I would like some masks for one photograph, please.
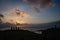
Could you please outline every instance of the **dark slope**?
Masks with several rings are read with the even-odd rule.
[[[51,29],[44,30],[42,36],[43,34],[43,38],[44,37],[48,40],[60,40],[60,28],[49,28]]]
[[[0,31],[0,39],[3,40],[41,40],[41,35],[35,33],[25,30],[8,30],[4,31]]]
[[[0,31],[0,40],[60,40],[60,28],[50,28],[52,29],[43,30],[42,34],[37,34],[33,32],[25,30],[12,30]]]

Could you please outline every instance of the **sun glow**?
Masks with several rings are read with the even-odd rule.
[[[25,24],[26,22],[22,20],[12,20],[8,23],[14,24],[18,24],[17,23],[21,24]]]
[[[17,21],[17,23],[22,24],[26,23],[27,22],[20,20],[22,21]]]
[[[19,8],[14,8],[12,9],[11,9],[7,11],[3,12],[4,17],[4,21],[12,24],[18,24],[16,23],[23,24],[28,23],[28,21],[27,21],[30,15],[29,13],[21,11]]]

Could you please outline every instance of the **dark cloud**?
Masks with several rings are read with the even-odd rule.
[[[3,18],[4,17],[1,13],[0,16],[1,17]]]
[[[51,3],[50,3],[45,7],[48,8],[52,8],[56,5]]]
[[[39,0],[38,4],[42,7],[49,7],[49,8],[53,7],[54,4],[53,4],[52,0]]]
[[[34,3],[34,5],[40,5],[42,7],[47,7],[48,6],[49,7],[53,7],[54,4],[53,4],[52,0],[24,0],[25,2]]]
[[[22,0],[25,2],[35,3],[37,1],[35,0]]]
[[[0,18],[0,23],[2,23],[2,20]]]
[[[37,12],[39,13],[40,12],[40,8],[53,8],[55,6],[52,1],[53,0],[24,0],[22,1],[27,2],[31,4],[34,3],[32,4],[36,6],[32,7],[32,9],[33,9]],[[38,9],[36,5],[40,6],[39,7]]]
[[[34,6],[30,7],[37,12],[40,13],[40,9]]]
[[[0,16],[0,23],[2,23],[2,18],[4,18],[4,17],[1,13]]]
[[[1,14],[0,15],[0,20],[3,18],[5,17]]]
[[[14,8],[16,9],[13,9],[13,13],[19,15],[20,15],[20,10],[18,8]]]
[[[50,0],[40,0],[37,2],[41,5],[39,6],[44,6],[50,3],[52,1]]]

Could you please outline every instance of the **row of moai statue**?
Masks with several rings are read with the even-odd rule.
[[[11,30],[20,30],[22,28],[18,27],[11,27]]]

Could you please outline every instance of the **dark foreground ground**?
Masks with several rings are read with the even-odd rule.
[[[60,40],[60,28],[56,28],[56,29],[51,28],[51,29],[44,30],[42,33],[43,34],[38,34],[30,31],[24,30],[10,30],[0,31],[0,40]]]

